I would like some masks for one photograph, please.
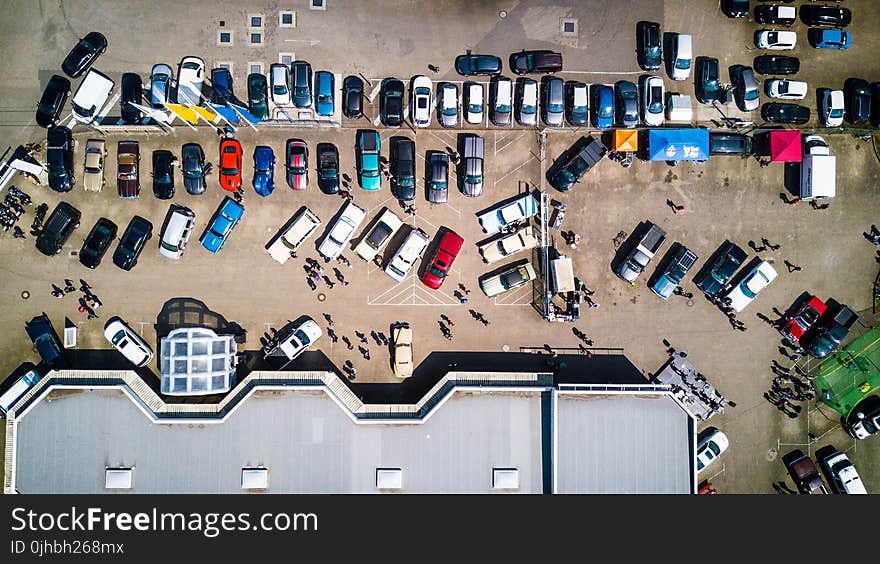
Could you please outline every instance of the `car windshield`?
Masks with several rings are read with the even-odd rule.
[[[310,93],[308,87],[304,86],[299,86],[294,89],[295,94],[298,96],[306,96]]]
[[[329,103],[332,99],[330,95],[324,94],[322,94],[318,96],[318,102],[323,103]]]
[[[472,113],[478,113],[482,112],[482,105],[480,104],[470,104],[468,107],[468,111]]]
[[[309,345],[311,341],[308,337],[305,332],[299,329],[294,332],[294,337],[304,346]]]
[[[238,169],[236,168],[223,168],[222,171],[223,174],[229,176],[234,176],[238,175]]]
[[[434,266],[433,265],[428,269],[429,273],[438,278],[444,278],[446,275],[446,273],[440,270]]]
[[[759,93],[757,89],[753,90],[746,90],[743,96],[744,100],[753,100],[758,99],[759,95]]]
[[[741,287],[743,294],[750,298],[755,298],[757,295],[769,282],[763,272],[757,271],[742,284]]]
[[[281,84],[275,84],[273,87],[273,94],[282,95],[287,93],[287,88],[285,85]]]
[[[465,178],[465,182],[469,184],[476,184],[482,181],[482,177],[479,175],[467,175]]]
[[[675,68],[683,70],[689,69],[691,66],[691,60],[689,59],[678,59],[675,64]]]
[[[87,109],[82,107],[75,103],[72,103],[72,107],[76,113],[84,117],[88,117],[92,116],[97,107],[94,105]]]
[[[534,105],[523,105],[522,108],[522,113],[525,114],[532,114],[536,113],[536,106]]]
[[[649,110],[652,113],[662,113],[663,109],[662,104],[662,87],[651,87],[651,97],[650,101]]]
[[[611,106],[604,106],[600,108],[598,115],[601,118],[609,118],[613,117],[613,110]]]
[[[839,118],[843,117],[844,113],[844,109],[832,109],[829,114],[829,117],[835,118]]]
[[[548,104],[548,110],[551,112],[559,112],[563,111],[563,105],[558,103],[552,103]]]
[[[111,342],[117,347],[124,338],[125,340],[126,334],[124,330],[120,330],[112,337]]]
[[[163,241],[160,242],[161,247],[172,252],[176,252],[178,251],[178,247],[169,243],[168,243],[163,240]]]
[[[573,162],[568,165],[567,170],[572,174],[576,176],[580,176],[589,168],[589,164],[581,157],[577,157]]]

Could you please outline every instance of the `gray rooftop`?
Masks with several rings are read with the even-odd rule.
[[[426,417],[397,420],[357,418],[329,385],[255,389],[222,418],[182,414],[160,420],[129,386],[99,385],[56,387],[21,412],[14,425],[14,482],[6,484],[21,493],[105,493],[106,468],[134,468],[131,488],[111,492],[152,493],[241,493],[242,468],[268,467],[268,491],[275,493],[377,493],[376,475],[379,468],[401,468],[403,493],[548,493],[692,493],[692,420],[668,393],[653,388],[634,395],[635,388],[577,386],[578,391],[506,386],[454,387]],[[516,469],[517,488],[501,490],[493,489],[493,469]]]

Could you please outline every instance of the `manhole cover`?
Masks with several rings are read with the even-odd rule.
[[[767,452],[766,457],[768,461],[773,461],[777,458],[778,454],[777,450],[775,449],[769,449]]]
[[[509,352],[510,348],[510,346],[506,344],[502,346],[502,350],[505,352]]]
[[[25,291],[27,290],[21,292],[21,298],[25,300],[29,299],[30,295],[29,291]]]
[[[686,303],[688,307],[693,307],[694,305],[694,300],[692,299],[688,299]]]
[[[326,299],[326,294],[322,293],[319,293],[317,296],[318,301],[321,302],[325,301]]]
[[[506,18],[508,14],[507,11],[502,10],[502,11],[499,12],[499,17],[502,19]]]

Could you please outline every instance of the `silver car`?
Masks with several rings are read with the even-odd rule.
[[[458,87],[454,84],[446,82],[439,85],[437,96],[437,106],[438,120],[443,127],[456,127],[458,119]]]
[[[474,197],[481,196],[483,189],[483,170],[484,148],[484,141],[482,137],[475,135],[467,135],[463,141],[462,170],[463,174],[459,174],[463,194],[467,196]]]
[[[518,78],[516,86],[517,93],[516,100],[516,118],[520,125],[525,126],[534,126],[537,124],[538,94],[537,81],[525,78]]]
[[[162,108],[165,103],[171,101],[171,94],[173,71],[169,65],[163,64],[157,64],[152,67],[151,73],[150,96],[150,102],[153,108]]]
[[[281,63],[271,64],[270,71],[270,89],[272,102],[277,106],[291,106],[290,77],[289,67]]]
[[[546,125],[552,127],[557,127],[562,126],[564,113],[564,84],[562,80],[556,77],[552,77],[543,82],[542,87],[542,100],[543,120]]]

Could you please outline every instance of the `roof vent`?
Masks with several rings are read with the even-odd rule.
[[[402,489],[402,469],[398,468],[377,468],[376,473],[376,485],[377,489]]]
[[[514,468],[493,468],[493,489],[519,489],[518,469]]]
[[[268,478],[269,472],[267,468],[263,467],[258,467],[254,468],[242,468],[241,488],[246,490],[267,489],[268,487]]]
[[[133,468],[106,468],[105,473],[105,489],[131,489],[132,483]]]

